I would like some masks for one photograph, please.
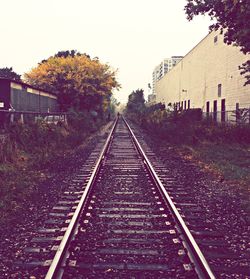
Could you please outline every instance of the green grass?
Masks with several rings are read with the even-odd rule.
[[[209,142],[211,143],[201,143],[195,146],[184,146],[184,153],[186,152],[187,154],[192,156],[194,160],[198,161],[208,166],[212,170],[223,176],[224,179],[228,181],[235,181],[248,186],[250,182],[250,145],[228,144],[218,144]]]
[[[201,162],[201,165],[208,167],[210,171],[214,172],[220,177],[224,179],[226,183],[230,183],[234,187],[239,187],[238,189],[244,192],[244,199],[241,204],[242,208],[243,209],[250,213],[250,145],[228,144],[203,143],[196,146],[192,146],[186,147],[194,160]]]

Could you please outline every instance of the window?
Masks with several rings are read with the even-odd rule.
[[[188,100],[188,109],[190,109],[190,100]]]
[[[222,84],[218,84],[218,97],[221,97],[222,89]]]
[[[215,36],[214,39],[214,44],[217,44],[218,40],[218,36]]]

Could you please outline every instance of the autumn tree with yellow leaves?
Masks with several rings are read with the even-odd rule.
[[[116,80],[116,71],[112,70],[109,65],[101,63],[98,58],[91,59],[88,55],[77,52],[73,50],[74,51],[62,51],[38,64],[39,65],[24,75],[26,82],[32,85],[57,94],[60,106],[63,111],[73,109],[77,111],[95,111],[100,117],[104,117],[105,111],[107,114],[110,104],[113,89],[119,89],[120,86]]]

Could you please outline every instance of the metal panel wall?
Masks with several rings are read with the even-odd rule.
[[[8,110],[10,107],[10,82],[7,80],[1,80],[0,78],[0,103],[2,103],[3,107],[0,107],[0,110]]]

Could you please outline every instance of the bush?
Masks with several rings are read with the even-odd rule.
[[[37,149],[45,149],[50,148],[59,144],[63,144],[65,136],[62,132],[63,128],[64,127],[51,124],[48,124],[44,122],[40,122],[36,123],[31,123],[30,125],[26,125],[15,123],[9,127],[8,133],[10,142],[16,143],[17,147],[22,150],[26,152],[31,153],[37,152]]]
[[[250,126],[248,125],[240,125],[242,126],[234,125],[221,125],[211,124],[209,125],[205,123],[199,127],[199,130],[204,129],[202,138],[203,140],[207,140],[212,142],[225,143],[250,143]]]
[[[199,109],[192,109],[185,111],[171,110],[164,110],[166,109],[158,104],[157,105],[146,108],[143,114],[136,115],[136,113],[128,114],[129,118],[161,139],[169,142],[173,144],[195,144],[199,142],[204,141],[219,143],[242,143],[240,144],[250,143],[250,125],[225,125],[219,124],[209,121],[202,121],[202,111]]]
[[[0,163],[2,162],[13,161],[15,159],[16,155],[17,148],[16,143],[11,141],[9,136],[7,134],[5,140],[1,141],[0,144]]]
[[[13,162],[18,156],[17,152],[23,152],[33,156],[35,158],[34,163],[38,165],[44,161],[45,163],[58,151],[67,148],[71,148],[78,145],[90,134],[96,131],[105,121],[101,120],[93,113],[85,111],[81,112],[72,111],[68,118],[69,125],[67,126],[63,123],[53,124],[49,124],[43,121],[28,124],[14,123],[10,126],[6,132],[6,140],[2,145],[0,142],[0,163],[7,162]]]

